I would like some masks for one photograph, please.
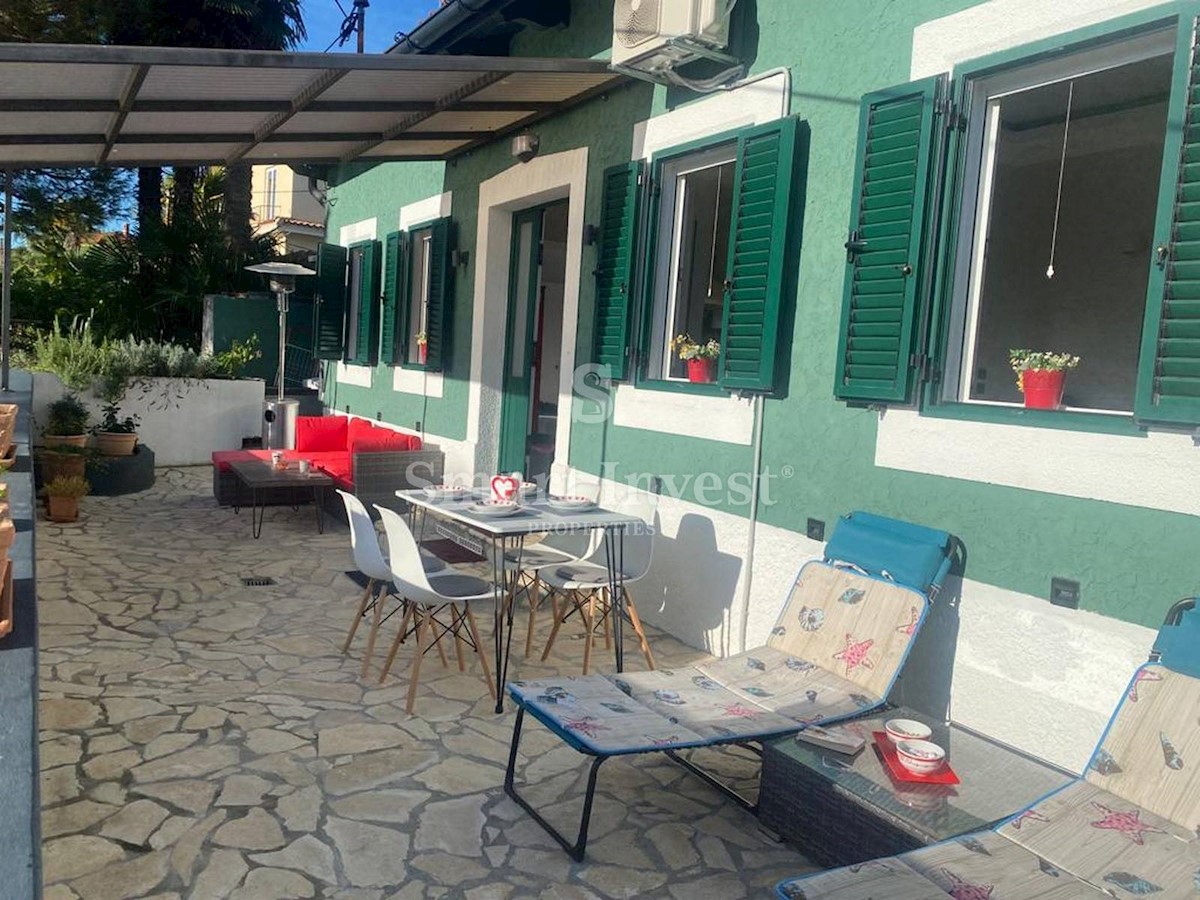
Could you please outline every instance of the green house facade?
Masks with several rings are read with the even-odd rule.
[[[617,496],[631,485],[660,491],[661,532],[652,573],[635,592],[642,617],[698,648],[723,656],[763,642],[790,582],[843,512],[861,508],[949,530],[962,540],[965,564],[941,595],[897,696],[1069,767],[1080,767],[1168,606],[1200,587],[1200,161],[1193,52],[1199,4],[1104,0],[910,0],[906,3],[742,0],[733,8],[729,49],[747,68],[735,87],[705,92],[637,80],[558,112],[552,75],[523,109],[496,109],[497,122],[537,141],[429,142],[430,161],[330,169],[324,274],[349,286],[316,323],[318,354],[328,360],[323,400],[331,410],[385,421],[445,450],[449,475],[465,482],[516,469],[548,480],[552,490]],[[393,51],[608,58],[613,44],[612,3],[495,1],[443,6]],[[1008,357],[1017,348],[1079,355],[1058,409],[1025,409]],[[693,383],[671,342],[680,334],[721,345],[708,383]],[[430,119],[430,130],[451,133],[456,97]],[[705,62],[681,70],[696,81],[721,67]]]

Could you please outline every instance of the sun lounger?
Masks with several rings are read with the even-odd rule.
[[[1200,616],[1193,599],[1176,604],[1160,632],[1151,661],[1136,671],[1083,776],[1019,813],[994,830],[969,835],[898,856],[781,882],[777,893],[785,900],[834,900],[972,898],[1062,900],[1115,897],[1193,898],[1200,892],[1200,720]]]
[[[930,600],[950,568],[953,540],[947,533],[858,511],[840,520],[821,560],[806,562],[792,585],[783,610],[765,646],[710,663],[683,669],[546,679],[512,683],[508,689],[518,707],[505,784],[506,791],[577,860],[583,857],[598,769],[609,757],[662,751],[741,802],[746,802],[679,753],[690,748],[750,743],[863,714],[884,704],[924,619]],[[527,712],[577,750],[593,757],[578,837],[573,841],[562,836],[515,790],[514,777],[522,726]]]

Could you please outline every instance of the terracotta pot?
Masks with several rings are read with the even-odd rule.
[[[79,516],[79,498],[56,496],[50,495],[48,499],[48,512],[50,520],[56,522],[75,522]]]
[[[717,358],[693,358],[687,360],[688,380],[692,383],[716,383]]]
[[[62,446],[69,446],[81,448],[86,447],[87,441],[87,434],[71,435],[61,435],[43,434],[43,445],[47,448],[52,448]]]
[[[134,454],[139,436],[135,433],[111,432],[100,431],[96,432],[96,448],[104,456],[130,456]]]
[[[43,483],[47,483],[59,476],[75,476],[84,477],[86,466],[86,457],[80,454],[66,453],[60,453],[52,451],[46,451],[41,454],[41,466]]]
[[[1065,380],[1065,372],[1035,369],[1023,370],[1021,383],[1025,408],[1036,409],[1056,409],[1061,406]]]

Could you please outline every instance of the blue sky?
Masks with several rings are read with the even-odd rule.
[[[372,0],[366,15],[366,51],[375,53],[383,52],[394,43],[394,37],[397,31],[409,31],[431,11],[439,5],[437,0]],[[303,0],[303,14],[309,37],[301,49],[318,52],[325,51],[337,36],[344,17],[335,0]],[[352,37],[340,51],[353,53],[357,47]],[[352,7],[352,0],[337,0],[348,13]],[[340,49],[334,47],[332,53]]]

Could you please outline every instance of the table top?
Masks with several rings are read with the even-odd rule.
[[[294,462],[290,463],[287,469],[277,470],[270,462],[261,460],[231,462],[231,468],[238,478],[249,487],[305,487],[325,487],[333,484],[332,479],[322,471],[313,468],[306,474],[302,474]]]
[[[598,506],[580,511],[568,511],[551,508],[544,497],[522,501],[522,510],[510,516],[499,518],[482,516],[471,512],[470,506],[486,498],[488,494],[482,491],[476,491],[459,500],[433,500],[422,490],[396,490],[396,496],[411,504],[493,536],[503,536],[595,530],[599,528],[614,528],[644,526],[644,522],[636,516],[608,510]]]
[[[866,738],[867,745],[853,758],[787,737],[771,742],[772,749],[814,771],[857,802],[897,820],[930,844],[994,825],[1072,780],[1073,775],[953,725],[948,726],[908,709],[894,709],[882,714],[843,725]],[[933,730],[932,740],[947,749],[947,759],[962,783],[951,786],[893,781],[870,736],[873,731],[883,731],[883,721],[892,718],[909,718],[924,722]]]

